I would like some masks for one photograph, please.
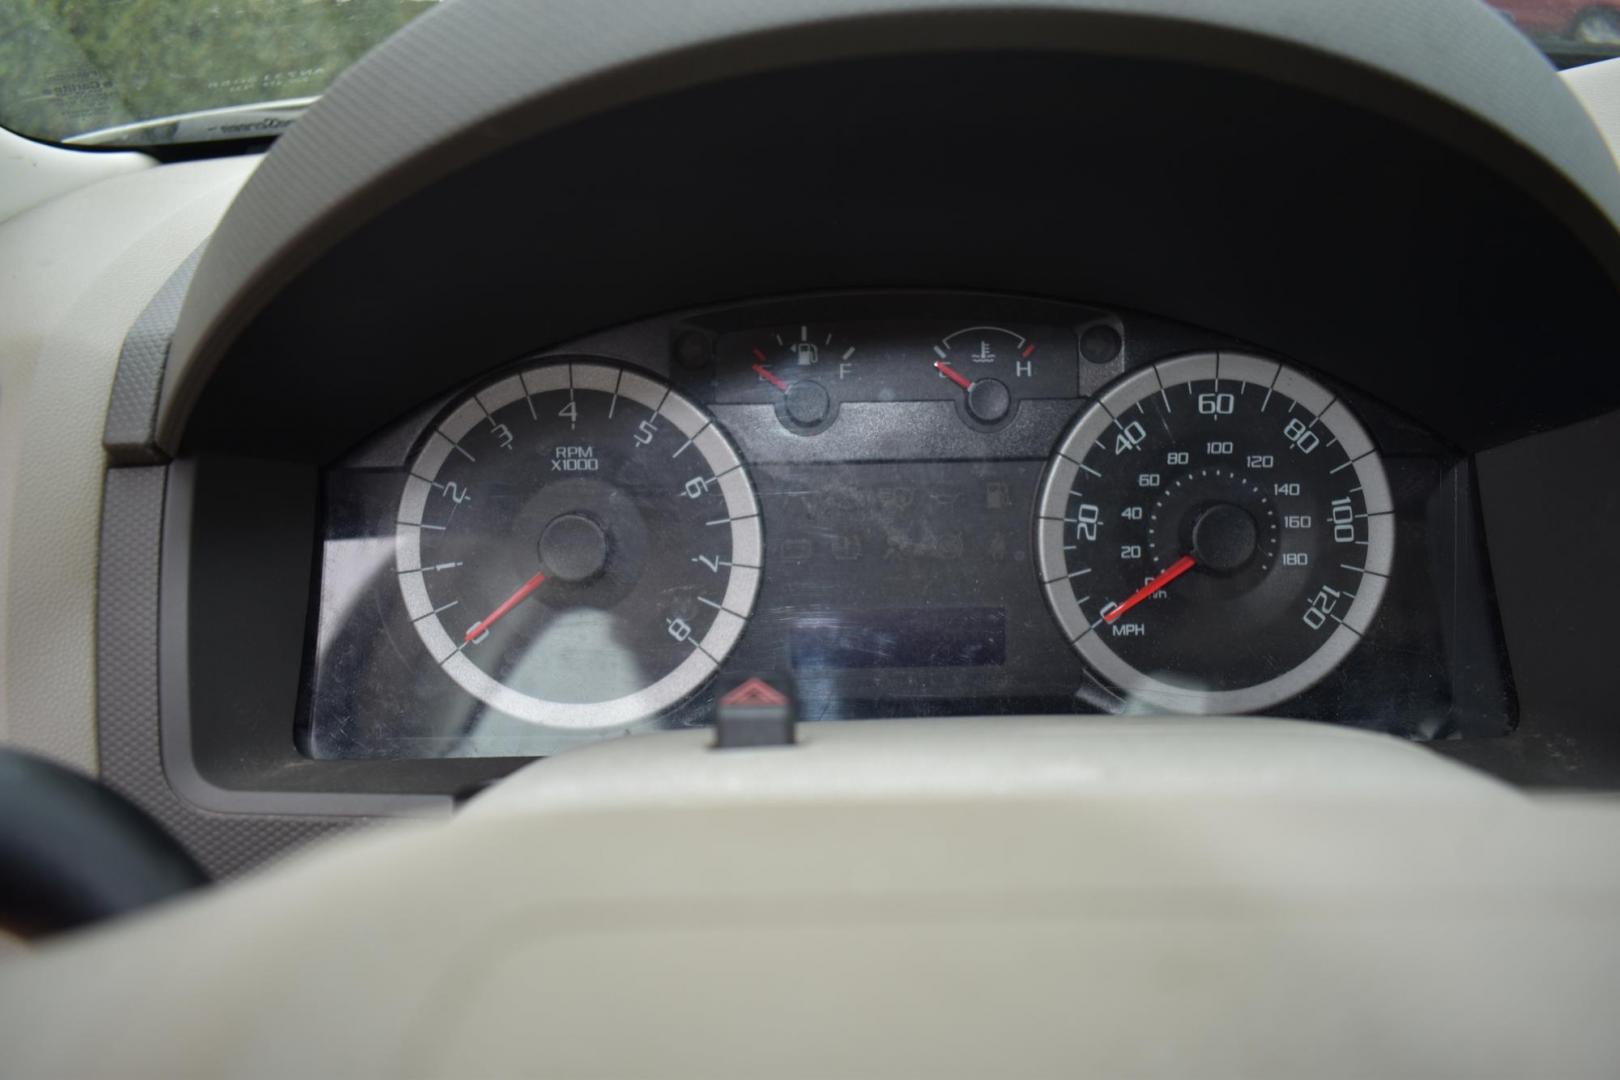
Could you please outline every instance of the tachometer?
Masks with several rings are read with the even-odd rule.
[[[717,668],[741,635],[758,589],[762,552],[758,505],[745,470],[729,441],[698,407],[663,384],[635,372],[600,363],[558,363],[506,376],[457,403],[426,438],[412,462],[398,512],[395,559],[405,604],[429,656],[461,687],[494,708],[530,722],[565,728],[604,728],[628,724],[667,709],[698,688]]]
[[[1071,426],[1048,468],[1037,523],[1038,566],[1057,621],[1085,660],[1130,700],[1185,713],[1261,710],[1302,692],[1328,673],[1353,649],[1375,615],[1390,571],[1394,545],[1393,504],[1380,458],[1368,434],[1343,401],[1301,373],[1268,360],[1225,352],[1181,357],[1143,369],[1116,382]]]

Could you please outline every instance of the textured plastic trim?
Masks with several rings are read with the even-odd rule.
[[[173,451],[192,407],[229,345],[270,298],[333,243],[435,179],[512,144],[611,108],[725,78],[839,59],[997,48],[1020,48],[1159,58],[1235,69],[1293,84],[1398,119],[1475,158],[1532,193],[1584,241],[1613,276],[1620,276],[1620,177],[1590,119],[1539,52],[1476,0],[1370,0],[1357,4],[1300,4],[1293,0],[1230,0],[1198,7],[1181,0],[1069,0],[1036,6],[1011,0],[714,0],[698,5],[630,0],[606,19],[597,0],[460,0],[416,21],[348,71],[267,157],[227,216],[204,258],[181,315],[159,412],[159,443]]]
[[[182,304],[204,249],[200,245],[170,276],[130,328],[121,348],[110,398],[102,442],[114,465],[159,464],[168,458],[156,445],[156,418],[170,345],[179,319]]]
[[[164,492],[162,574],[166,580],[159,607],[159,686],[163,769],[174,792],[201,810],[247,814],[359,816],[437,816],[449,813],[452,803],[448,796],[341,792],[275,792],[224,788],[210,781],[199,770],[192,751],[187,609],[190,593],[188,568],[192,500],[189,491],[189,462],[168,466],[169,481]]]
[[[97,719],[101,780],[158,819],[207,870],[216,877],[240,873],[317,838],[363,823],[362,819],[250,816],[210,813],[179,797],[170,786],[160,751],[158,669],[159,574],[166,470],[161,467],[108,469],[104,487],[97,612]]]

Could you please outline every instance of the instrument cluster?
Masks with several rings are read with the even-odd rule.
[[[654,319],[494,367],[355,450],[326,473],[318,593],[306,671],[302,748],[314,758],[530,756],[646,728],[701,725],[713,716],[716,683],[754,675],[795,689],[804,720],[1029,713],[1254,713],[1337,720],[1423,738],[1506,731],[1514,710],[1467,461],[1386,407],[1297,359],[1149,317],[1033,300],[930,294],[866,294],[767,302]]]

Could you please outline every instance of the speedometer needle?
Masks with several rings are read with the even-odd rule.
[[[547,578],[544,572],[538,572],[521,586],[486,617],[467,631],[464,641],[471,641],[482,634],[492,625],[525,599],[529,595]]]
[[[1120,617],[1153,594],[1191,569],[1196,565],[1196,561],[1192,555],[1184,555],[1134,593],[1128,598],[1103,616],[1105,622],[1112,624]]]

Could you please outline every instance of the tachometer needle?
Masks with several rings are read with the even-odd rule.
[[[538,572],[521,586],[486,617],[467,631],[464,640],[470,641],[479,636],[533,592],[546,578],[545,572]]]
[[[1192,555],[1184,555],[1134,593],[1124,601],[1103,616],[1105,622],[1111,624],[1127,612],[1188,571],[1196,565],[1196,561]]]
[[[944,376],[964,390],[972,389],[973,382],[954,369],[948,364],[939,360],[932,365]]]

